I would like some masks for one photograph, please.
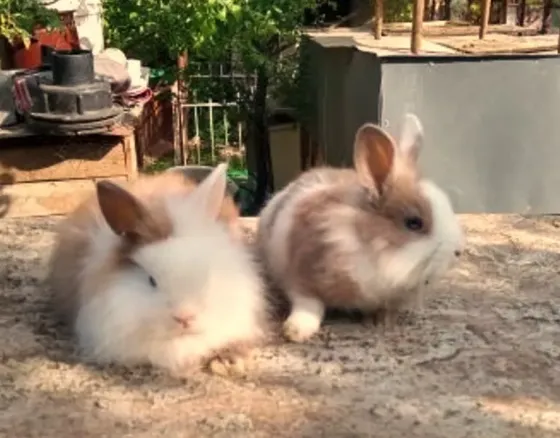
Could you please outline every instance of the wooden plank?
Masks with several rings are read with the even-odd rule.
[[[82,138],[72,137],[67,139],[59,137],[46,137],[34,139],[21,139],[6,141],[0,149],[0,184],[69,179],[97,178],[125,175],[129,172],[126,165],[126,151],[121,137],[111,137],[91,136]]]
[[[123,136],[130,135],[134,130],[134,126],[130,126],[135,120],[135,114],[126,113],[128,121],[127,123],[122,123],[116,124],[106,131],[93,134],[84,133],[82,134],[69,134],[63,137],[80,137],[92,135],[107,136]],[[0,128],[0,140],[27,137],[42,137],[42,136],[30,128],[24,122],[16,125]],[[48,137],[54,137],[49,135]]]
[[[0,128],[0,141],[5,139],[14,138],[29,137],[35,135],[31,130],[27,129],[26,124],[18,124],[13,126],[3,127]]]
[[[0,216],[7,218],[18,218],[39,216],[60,215],[66,214],[73,210],[87,196],[93,192],[96,179],[84,179],[80,180],[43,182],[35,182],[0,186]],[[115,181],[126,181],[126,177],[108,178]]]
[[[466,23],[443,21],[425,21],[423,24],[423,34],[424,38],[438,36],[465,36],[469,35],[478,36],[480,29],[480,25],[471,25]],[[487,28],[489,34],[505,34],[515,36],[532,36],[538,34],[538,29],[527,27],[523,27],[504,24],[489,24]],[[390,35],[407,35],[411,32],[412,26],[412,22],[393,22],[393,23],[383,23],[383,31]]]
[[[128,181],[134,181],[138,176],[138,162],[137,151],[136,146],[135,135],[130,135],[123,138],[123,146],[126,164],[126,169],[127,177]]]
[[[501,34],[488,34],[483,40],[470,36],[434,38],[432,41],[463,53],[473,54],[477,55],[488,54],[528,53],[527,54],[551,51],[556,49],[558,36],[553,35],[542,35],[527,37],[520,37]]]

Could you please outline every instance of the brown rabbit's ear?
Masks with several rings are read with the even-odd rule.
[[[106,180],[96,183],[98,201],[103,215],[108,224],[115,234],[122,236],[133,238],[140,237],[139,235],[146,227],[146,223],[151,221],[149,213],[143,205],[129,192],[115,183]]]
[[[355,136],[354,153],[354,165],[361,183],[367,187],[375,187],[381,196],[384,183],[391,172],[393,168],[395,157],[395,143],[391,136],[378,126],[370,123],[366,123],[359,128]]]
[[[417,116],[411,113],[407,113],[403,119],[398,145],[400,150],[403,152],[404,156],[409,158],[412,162],[416,163],[422,148],[424,135],[422,124]]]

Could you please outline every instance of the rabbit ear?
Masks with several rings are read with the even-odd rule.
[[[192,194],[194,201],[213,218],[217,218],[219,214],[226,194],[227,176],[228,163],[221,163],[199,184]]]
[[[419,119],[415,114],[408,113],[404,116],[398,146],[401,151],[414,162],[417,162],[422,147],[424,134],[422,125]]]
[[[99,204],[102,214],[110,227],[118,236],[134,236],[142,229],[144,224],[149,220],[150,215],[143,205],[129,192],[115,183],[106,180],[96,183],[97,195]]]
[[[379,127],[370,123],[366,123],[359,128],[355,136],[354,153],[354,165],[361,183],[367,187],[375,187],[381,196],[384,184],[387,178],[393,169],[395,157],[395,145],[394,141],[389,134]]]

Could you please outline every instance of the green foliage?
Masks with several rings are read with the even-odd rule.
[[[207,46],[204,54],[207,59],[221,62],[229,57],[240,70],[249,73],[259,73],[267,78],[268,97],[289,106],[297,105],[299,47],[298,46],[303,30],[304,13],[306,9],[313,9],[329,0],[276,0],[272,2],[265,0],[237,0],[238,7],[229,14],[227,20],[221,24],[212,45]],[[253,81],[239,81],[234,83],[236,96],[239,96],[242,109],[249,117],[252,111],[253,93],[257,84]]]
[[[304,16],[304,11],[308,8],[314,8],[322,1],[318,0],[276,0],[272,2],[265,0],[238,0],[239,7],[229,17],[220,30],[220,38],[213,51],[214,56],[223,56],[225,50],[235,53],[243,67],[248,71],[254,71],[265,66],[269,73],[275,73],[280,64],[281,57],[283,51],[297,42],[301,35]]]
[[[469,15],[470,21],[474,23],[475,24],[479,24],[481,19],[482,14],[481,3],[479,0],[475,0],[470,4],[469,9]]]
[[[145,64],[168,71],[173,69],[176,57],[187,49],[189,56],[189,68],[185,76],[191,100],[193,90],[197,91],[196,102],[206,102],[210,96],[214,102],[231,102],[236,100],[241,105],[238,113],[228,112],[227,120],[231,130],[230,138],[237,138],[237,121],[243,121],[246,131],[245,143],[248,151],[259,150],[259,157],[266,156],[265,150],[268,136],[266,119],[270,97],[281,98],[284,102],[297,104],[297,92],[299,81],[297,66],[299,57],[297,45],[302,34],[305,10],[329,0],[104,0],[107,44],[122,49],[127,55],[141,59]],[[256,81],[212,79],[204,80],[192,78],[192,73],[196,73],[196,61],[214,64],[228,63],[242,74],[256,74]],[[252,174],[248,177],[243,169],[245,162],[232,157],[230,163],[231,171],[244,176],[246,203],[250,204],[256,186],[263,187],[262,179],[257,186]],[[202,162],[208,161],[209,140],[207,108],[200,111],[200,135],[204,148]],[[222,143],[225,129],[221,110],[216,110],[215,143]],[[193,136],[193,109],[189,113],[189,135]],[[256,172],[262,176],[262,168]]]
[[[317,6],[322,0],[283,0],[272,3],[264,0],[246,0],[237,2],[237,8],[231,8],[225,21],[220,23],[212,39],[201,45],[197,52],[189,51],[189,67],[185,75],[191,99],[197,102],[207,102],[210,98],[215,102],[228,102],[237,101],[240,107],[240,112],[235,112],[232,108],[228,109],[229,138],[237,144],[237,122],[243,122],[250,128],[251,121],[256,117],[266,117],[266,114],[255,114],[258,110],[254,107],[255,91],[258,85],[254,74],[259,71],[268,79],[263,93],[283,106],[300,107],[301,96],[298,92],[299,76],[298,66],[299,60],[299,51],[297,46],[303,30],[304,10]],[[239,78],[226,79],[218,77],[217,73],[201,68],[209,64],[223,64],[235,72],[247,75],[247,79]],[[209,145],[208,109],[201,109],[199,115],[200,137],[204,147]],[[216,143],[223,142],[225,127],[222,110],[214,110],[215,120],[214,128]],[[194,136],[194,109],[189,110],[189,135]],[[205,78],[194,77],[201,73],[210,76]],[[197,59],[205,61],[198,64]],[[196,92],[196,98],[192,95]],[[250,143],[251,139],[246,139]]]
[[[172,64],[179,54],[187,50],[196,50],[205,44],[210,44],[213,36],[218,28],[237,7],[236,0],[103,0],[107,44],[122,49],[127,55],[140,58],[147,64]]]
[[[407,22],[412,20],[413,8],[413,0],[392,0],[385,3],[384,6],[384,22]]]
[[[43,27],[49,29],[61,26],[60,20],[57,11],[48,9],[41,3],[37,0],[0,0],[0,34],[12,42],[20,40],[28,47],[33,30],[37,27]]]

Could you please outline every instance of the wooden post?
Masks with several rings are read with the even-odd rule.
[[[444,20],[449,21],[451,20],[451,0],[444,0]]]
[[[479,39],[484,39],[486,35],[488,29],[488,25],[490,13],[491,4],[491,0],[481,0],[481,11],[482,13],[481,18],[481,22],[479,32]]]
[[[374,12],[375,16],[374,23],[374,35],[376,40],[380,40],[382,36],[383,18],[383,0],[374,0],[375,4],[375,8]]]
[[[519,24],[522,28],[523,27],[525,26],[526,16],[527,3],[526,0],[520,0],[520,3],[518,7],[521,9],[519,16]]]
[[[411,42],[411,53],[418,54],[421,49],[422,35],[422,30],[423,20],[425,5],[425,0],[414,0],[413,15],[412,29]]]
[[[509,0],[502,0],[501,12],[500,17],[500,24],[505,24],[507,23],[508,9],[509,4]]]
[[[541,34],[548,34],[550,26],[550,24],[549,20],[551,15],[553,4],[553,0],[544,0],[543,11],[542,21],[542,25],[540,31]]]
[[[171,88],[173,94],[172,99],[172,109],[173,115],[172,119],[173,131],[173,135],[174,165],[180,165],[182,161],[181,156],[182,147],[181,142],[181,126],[180,122],[181,116],[180,88],[178,79],[173,84]]]
[[[125,164],[127,171],[127,180],[132,181],[136,180],[138,176],[138,160],[136,146],[135,132],[133,130],[130,134],[124,137],[122,142],[123,144],[125,160]]]
[[[189,156],[188,137],[188,107],[183,108],[181,104],[188,103],[188,91],[183,78],[186,72],[185,71],[188,65],[188,52],[186,51],[177,58],[177,66],[179,71],[178,92],[180,113],[179,122],[182,165],[186,165]]]
[[[439,8],[439,4],[438,0],[430,0],[430,2],[428,6],[429,12],[429,19],[430,21],[434,21],[436,18],[436,13],[438,6]]]

